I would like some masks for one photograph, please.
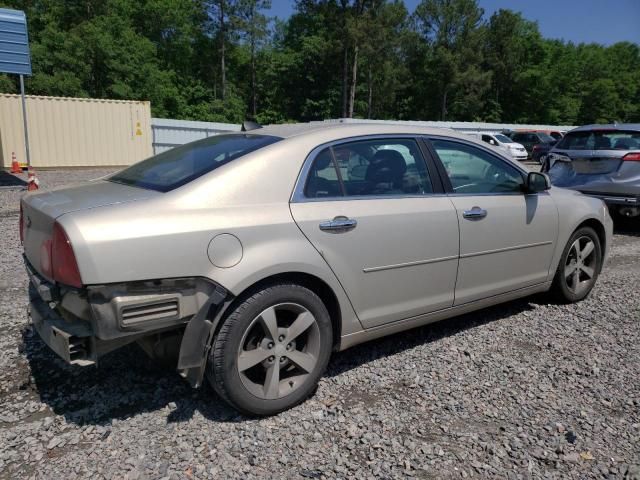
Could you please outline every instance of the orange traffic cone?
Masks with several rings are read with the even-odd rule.
[[[29,191],[33,191],[38,189],[39,187],[39,181],[36,177],[35,172],[36,171],[30,168],[29,167],[28,173],[27,186],[27,190]]]
[[[11,173],[16,174],[22,173],[22,171],[20,166],[16,158],[15,152],[12,152],[12,154]]]

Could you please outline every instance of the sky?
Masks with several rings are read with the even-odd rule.
[[[503,8],[521,12],[526,19],[537,21],[542,35],[547,38],[560,39],[577,43],[598,43],[609,45],[621,41],[629,41],[640,44],[640,0],[477,0],[488,18],[498,9]],[[284,19],[292,14],[295,0],[272,0],[270,15]],[[420,0],[404,0],[408,10],[412,13]]]

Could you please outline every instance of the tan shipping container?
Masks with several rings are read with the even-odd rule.
[[[26,96],[26,102],[31,162],[32,166],[45,168],[126,166],[152,155],[152,141],[150,103],[145,101],[130,101],[38,96]],[[19,95],[0,94],[0,164],[6,168],[11,166],[12,151],[20,164],[26,164],[21,100]]]

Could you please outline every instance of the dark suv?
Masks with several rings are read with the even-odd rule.
[[[602,198],[612,211],[627,217],[640,217],[640,124],[616,124],[612,125],[592,125],[580,127],[571,131],[551,150],[542,170],[548,172],[553,184],[561,187],[574,189],[589,195]]]
[[[537,131],[516,131],[511,134],[510,137],[513,141],[523,145],[527,151],[531,159],[537,162],[542,163],[546,155],[557,141],[557,140],[545,132]]]

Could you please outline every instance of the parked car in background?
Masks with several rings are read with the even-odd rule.
[[[522,144],[528,152],[529,158],[537,162],[542,163],[546,155],[557,141],[557,140],[547,133],[539,131],[516,131],[511,134],[510,138],[515,142]]]
[[[82,185],[25,195],[21,200],[20,235],[31,285],[30,314],[35,329],[47,345],[67,362],[78,365],[95,364],[101,355],[135,341],[154,358],[176,350],[178,371],[195,387],[206,377],[220,397],[242,412],[255,415],[272,415],[302,402],[314,391],[332,353],[369,340],[546,290],[565,303],[583,300],[593,288],[611,245],[613,225],[602,200],[551,187],[545,174],[529,171],[494,148],[461,134],[441,129],[378,124],[322,125],[294,124],[266,127],[240,133],[215,135],[156,155],[108,177]]]
[[[556,130],[534,130],[538,132],[545,133],[553,138],[557,141],[564,137],[564,136],[567,132],[566,131]]]
[[[484,142],[497,147],[504,151],[513,158],[520,161],[526,160],[528,156],[527,152],[523,145],[515,142],[510,138],[502,133],[494,132],[469,132],[468,134]]]
[[[612,125],[591,125],[580,127],[569,132],[550,152],[543,168],[549,175],[554,185],[574,189],[589,195],[603,199],[609,206],[611,210],[627,217],[638,217],[640,213],[640,124],[614,124]]]

